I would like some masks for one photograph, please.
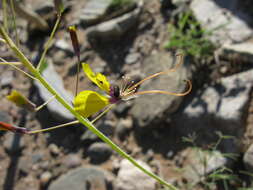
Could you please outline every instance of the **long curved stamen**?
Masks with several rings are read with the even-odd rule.
[[[189,88],[187,89],[188,90],[182,93],[177,93],[171,92],[160,90],[154,90],[142,91],[131,94],[132,95],[136,95],[151,94],[164,94],[178,96],[184,96],[190,93],[192,89],[192,84],[190,80],[186,80],[186,81],[188,84]]]
[[[130,91],[137,87],[143,83],[147,80],[151,79],[160,75],[162,75],[167,74],[171,72],[175,72],[179,66],[181,66],[183,62],[183,56],[184,55],[180,54],[175,55],[179,58],[178,59],[177,63],[174,68],[164,71],[156,73],[150,76],[149,76],[138,82],[127,90],[131,90]]]

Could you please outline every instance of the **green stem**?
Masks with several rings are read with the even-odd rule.
[[[14,4],[13,0],[10,0],[10,6],[11,4],[10,8],[11,7],[12,18],[13,16],[12,21],[13,19],[13,25],[15,33],[16,43],[19,48],[20,43],[19,45],[19,37],[17,31],[16,20],[16,16],[15,11]]]
[[[57,20],[51,33],[49,39],[46,44],[45,47],[44,51],[43,52],[39,62],[37,66],[37,69],[40,71],[43,64],[44,59],[49,47],[50,47],[52,41],[55,33],[59,25],[61,19],[61,15],[59,15],[61,14],[57,15]]]
[[[2,0],[3,15],[3,24],[6,31],[8,32],[8,22],[7,9],[7,5],[6,0]]]
[[[96,128],[89,120],[84,118],[73,109],[73,107],[62,98],[41,75],[40,73],[30,62],[22,53],[16,46],[6,33],[2,27],[0,27],[0,33],[10,47],[18,58],[29,70],[52,95],[54,95],[56,100],[57,100],[76,117],[78,121],[84,125],[106,143],[111,146],[112,149],[114,150],[123,157],[129,160],[132,164],[151,177],[163,185],[167,187],[171,190],[177,190],[177,188],[167,182],[158,176],[143,167],[129,155],[126,153]]]

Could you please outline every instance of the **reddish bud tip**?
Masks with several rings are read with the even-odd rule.
[[[69,25],[68,30],[70,34],[71,39],[73,48],[76,55],[77,55],[78,59],[80,59],[80,52],[79,43],[76,31],[76,27],[74,26],[70,26]]]

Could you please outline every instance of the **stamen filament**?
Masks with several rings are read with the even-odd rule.
[[[151,79],[160,75],[162,75],[167,74],[171,72],[175,72],[179,66],[181,66],[183,62],[183,58],[182,54],[177,54],[179,55],[175,55],[179,58],[178,59],[177,63],[174,68],[164,71],[156,73],[152,75],[147,77],[133,85],[133,86],[128,89],[131,90],[132,90],[137,87],[143,83],[147,80]]]
[[[182,93],[178,93],[165,91],[161,90],[152,90],[137,92],[130,95],[136,95],[151,94],[164,94],[178,96],[184,96],[190,93],[192,89],[192,84],[190,80],[186,80],[187,84],[188,82],[189,87],[187,91]]]

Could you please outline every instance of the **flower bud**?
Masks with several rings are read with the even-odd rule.
[[[35,111],[36,109],[36,108],[35,104],[30,101],[20,93],[18,91],[14,90],[13,90],[10,95],[7,96],[7,99],[12,102],[16,104],[19,108],[20,107],[30,110],[28,111]]]

